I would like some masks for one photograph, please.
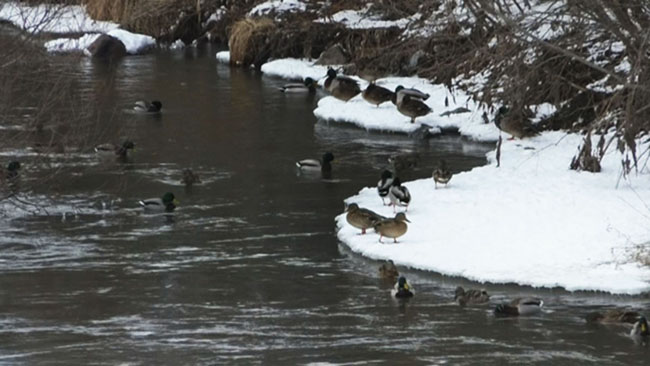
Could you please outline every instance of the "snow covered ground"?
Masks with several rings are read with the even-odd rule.
[[[454,176],[448,187],[435,188],[431,178],[406,183],[414,199],[406,215],[412,223],[398,244],[379,244],[377,234],[359,235],[359,231],[348,224],[343,213],[336,218],[339,239],[356,252],[374,259],[391,259],[398,265],[463,277],[480,282],[506,283],[510,282],[538,287],[563,287],[569,290],[593,290],[624,294],[637,294],[650,291],[650,267],[641,265],[636,259],[640,247],[650,242],[650,187],[646,184],[650,171],[646,168],[622,178],[621,155],[612,145],[603,160],[601,173],[577,172],[568,168],[584,136],[559,132],[547,132],[529,140],[503,140],[500,168],[496,168],[495,151],[488,154],[489,164]],[[358,96],[346,103],[331,97],[322,97],[314,113],[317,117],[356,125],[362,128],[406,133],[419,126],[419,121],[435,127],[455,127],[467,138],[485,141],[497,140],[499,133],[493,123],[484,123],[481,109],[461,92],[451,94],[443,86],[429,84],[424,78],[391,78],[379,79],[378,84],[393,90],[396,85],[417,88],[432,95],[426,102],[435,112],[412,124],[388,102],[375,108]],[[326,67],[313,65],[311,61],[287,59],[271,61],[261,67],[265,74],[289,79],[318,78],[322,84]],[[373,182],[367,182],[368,187],[346,200],[388,216],[393,216],[393,209],[382,204]],[[551,105],[539,105],[536,120],[555,111]],[[639,152],[646,151],[640,161],[648,160],[648,144],[639,142]],[[470,109],[467,113],[440,116],[459,107]],[[358,78],[363,89],[367,84]],[[598,142],[595,135],[593,146]]]
[[[67,6],[47,5],[29,6],[12,2],[0,5],[0,19],[5,20],[26,31],[33,33],[47,32],[54,33],[87,33],[78,38],[61,38],[46,42],[44,46],[51,52],[63,52],[84,51],[102,32],[120,39],[124,44],[128,53],[135,54],[155,45],[155,41],[152,37],[140,34],[135,34],[119,28],[118,24],[110,22],[92,20],[83,6]]]

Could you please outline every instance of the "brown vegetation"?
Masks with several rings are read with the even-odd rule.
[[[249,65],[253,64],[260,65],[269,58],[270,46],[269,38],[273,36],[277,28],[273,21],[267,18],[245,18],[235,23],[232,28],[229,39],[230,61],[232,65]]]

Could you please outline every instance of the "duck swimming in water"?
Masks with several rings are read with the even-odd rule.
[[[139,201],[139,203],[143,208],[145,212],[173,212],[176,207],[179,203],[175,198],[174,194],[170,192],[166,192],[161,198],[152,198]]]
[[[101,144],[94,147],[94,151],[100,155],[109,156],[116,156],[122,158],[126,158],[128,150],[133,150],[135,147],[134,143],[126,139],[121,145],[117,145],[110,143]]]
[[[186,186],[186,187],[190,187],[196,183],[201,183],[201,181],[198,174],[194,173],[191,169],[187,168],[182,171],[183,176],[180,182]]]
[[[478,290],[472,289],[466,290],[462,287],[458,286],[455,291],[455,295],[454,300],[461,306],[470,305],[483,304],[489,302],[489,296],[485,290]]]
[[[391,296],[398,298],[409,298],[413,297],[415,292],[413,288],[409,285],[405,277],[400,276],[397,283],[395,283],[394,287],[391,291]]]
[[[133,110],[139,113],[157,113],[161,112],[162,107],[162,103],[157,100],[155,100],[150,102],[146,101],[139,101],[135,102],[135,104],[133,108]]]
[[[543,302],[541,299],[529,297],[530,298],[518,298],[512,301],[508,304],[503,304],[497,305],[494,311],[495,315],[500,316],[508,316],[533,315],[541,312],[543,304]]]
[[[286,84],[279,88],[280,91],[286,93],[314,93],[316,89],[316,81],[310,77],[306,77],[303,83],[290,83]]]
[[[331,162],[334,161],[334,156],[331,152],[327,152],[323,154],[323,155],[320,161],[315,159],[304,159],[296,162],[296,166],[302,171],[320,171],[325,173],[331,171]]]
[[[397,268],[392,260],[387,260],[386,262],[382,264],[379,268],[379,274],[382,279],[393,282],[398,278],[399,274]]]

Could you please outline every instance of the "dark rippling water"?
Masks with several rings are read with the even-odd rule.
[[[56,164],[69,171],[54,193],[45,188],[20,194],[21,201],[4,202],[0,209],[0,364],[182,365],[187,364],[459,364],[468,365],[541,363],[550,364],[647,364],[650,351],[626,336],[627,327],[587,326],[581,318],[586,312],[616,305],[648,310],[649,298],[570,293],[560,290],[537,290],[510,285],[487,286],[493,306],[461,308],[451,303],[455,286],[480,287],[475,283],[402,268],[419,293],[410,302],[397,302],[389,296],[390,285],[377,278],[378,263],[352,253],[336,239],[333,217],[343,211],[343,199],[376,182],[389,154],[415,151],[422,157],[419,166],[404,175],[408,179],[428,177],[439,158],[446,158],[457,172],[485,164],[484,153],[493,146],[474,143],[453,135],[418,142],[402,135],[373,133],[335,123],[317,122],[312,113],[318,98],[281,94],[275,89],[286,81],[265,77],[251,70],[231,69],[215,61],[215,50],[189,49],[126,58],[114,71],[83,58],[74,77],[87,99],[102,109],[101,123],[111,127],[108,142],[130,137],[137,149],[128,163],[99,159],[87,148],[34,161],[34,151],[24,146],[3,146],[0,159],[20,158],[24,163],[23,181],[34,182],[42,171]],[[518,319],[496,319],[490,311],[495,303],[521,295],[543,296],[547,306],[543,315]],[[297,174],[294,161],[308,157],[318,157],[329,150],[338,158],[331,180]],[[139,198],[157,197],[172,190],[182,203],[173,218],[141,214],[136,202]],[[131,115],[120,111],[141,98],[162,99],[164,112],[160,117]],[[199,173],[203,182],[189,191],[179,184],[182,169],[188,167]]]

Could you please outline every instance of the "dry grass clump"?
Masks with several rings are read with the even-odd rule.
[[[273,35],[277,28],[273,21],[267,18],[246,18],[236,22],[232,27],[229,38],[230,60],[231,64],[244,66],[263,62],[268,57],[269,51],[269,40]]]

